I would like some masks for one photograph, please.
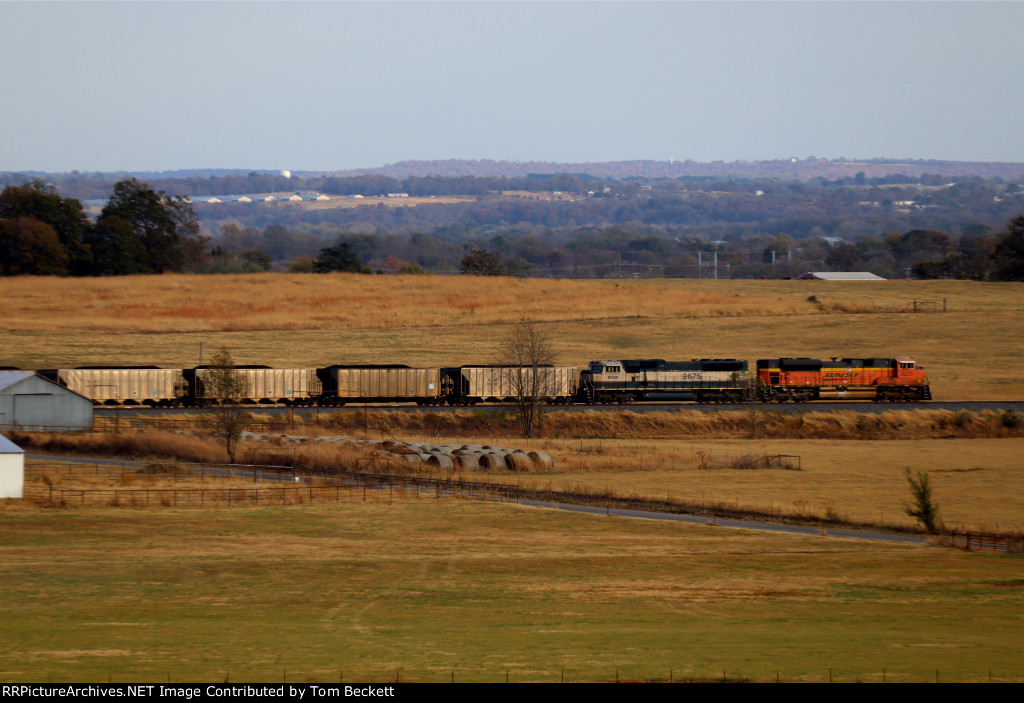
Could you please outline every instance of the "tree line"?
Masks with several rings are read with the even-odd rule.
[[[0,196],[0,250],[4,255],[0,261],[0,275],[118,275],[185,271],[201,265],[206,259],[207,238],[199,234],[200,227],[189,201],[181,196],[167,196],[132,178],[115,184],[112,194],[95,221],[89,220],[79,200],[61,197],[54,188],[41,181],[6,187]]]
[[[785,278],[811,270],[870,271],[884,277],[956,277],[983,280],[1018,280],[1024,224],[1019,215],[1002,231],[977,222],[960,223],[957,233],[926,225],[898,231],[872,215],[820,221],[813,218],[771,219],[752,223],[698,228],[686,223],[654,224],[639,216],[622,225],[605,222],[601,216],[557,226],[524,222],[506,208],[507,221],[490,215],[490,224],[451,222],[421,228],[413,224],[390,228],[359,220],[348,225],[295,223],[290,227],[278,222],[260,228],[231,221],[204,235],[191,204],[182,196],[170,196],[132,178],[117,183],[95,222],[87,217],[78,199],[62,197],[53,186],[39,181],[6,187],[0,195],[0,275],[112,275],[177,271],[220,273],[275,270],[410,273],[425,271],[468,274],[602,278],[660,276],[740,278]],[[756,202],[762,199],[746,183],[716,183],[718,206]],[[663,210],[668,206],[654,193],[640,190],[636,198],[619,196],[592,199],[619,203],[615,207]],[[985,183],[968,183],[936,192],[975,201],[989,199]],[[790,198],[798,196],[800,188],[777,186]],[[471,207],[493,212],[493,203],[469,203]],[[835,205],[850,198],[836,185]],[[372,208],[410,213],[430,206],[411,208]],[[539,203],[556,210],[575,203]],[[700,199],[689,198],[689,207],[706,207]],[[821,188],[800,198],[821,199]],[[910,221],[931,223],[924,217]]]

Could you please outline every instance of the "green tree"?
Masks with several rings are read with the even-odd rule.
[[[474,249],[461,260],[460,272],[465,275],[488,276],[502,276],[507,275],[507,270],[503,264],[501,255],[482,249]]]
[[[1024,281],[1024,215],[1019,215],[1010,222],[1005,235],[1000,238],[996,244],[992,257],[994,265],[993,279],[1001,281]]]
[[[198,221],[189,201],[181,196],[168,196],[162,191],[155,191],[146,184],[132,178],[115,184],[112,194],[97,220],[97,228],[103,228],[107,220],[117,217],[128,224],[138,241],[145,250],[145,268],[147,272],[160,273],[167,271],[181,272],[190,266],[201,263],[194,260],[205,248],[205,239],[198,236],[199,228]],[[114,273],[114,271],[100,271],[100,273]]]
[[[96,275],[125,275],[150,273],[146,248],[131,224],[119,216],[111,215],[97,222],[88,238],[93,255],[93,270]]]
[[[905,468],[904,473],[910,487],[912,496],[912,503],[904,505],[905,513],[916,519],[929,534],[937,533],[939,520],[938,505],[934,502],[928,472],[919,471],[914,475],[909,468]]]
[[[348,243],[344,242],[320,250],[313,262],[313,271],[317,273],[323,273],[337,271],[355,273],[370,273]]]

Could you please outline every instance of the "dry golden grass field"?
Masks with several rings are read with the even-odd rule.
[[[168,275],[96,279],[4,278],[0,282],[6,312],[0,324],[0,365],[40,368],[93,364],[197,365],[200,351],[227,347],[239,363],[310,366],[380,362],[437,365],[493,362],[508,326],[525,316],[540,321],[559,347],[562,364],[582,366],[594,358],[739,358],[751,361],[771,356],[914,356],[928,370],[935,399],[1024,399],[1024,308],[1022,284],[951,281],[838,282],[669,280],[633,281],[576,281],[435,276],[391,276],[266,274],[228,276]],[[914,301],[946,305],[948,312],[910,313]]]
[[[880,528],[914,529],[916,521],[904,513],[911,496],[903,470],[928,470],[941,520],[947,529],[1024,534],[1024,439],[926,439],[895,441],[750,440],[680,439],[517,439],[513,437],[421,436],[405,434],[412,441],[459,444],[466,441],[550,453],[555,465],[550,469],[520,473],[408,470],[415,475],[512,484],[526,488],[667,501],[703,509],[756,513],[777,519],[822,520]],[[55,455],[74,453],[101,456],[105,453],[138,459],[220,463],[227,461],[222,442],[164,431],[80,436],[13,433],[12,438],[30,452]],[[374,459],[373,446],[363,449],[315,441],[299,444],[243,441],[238,451],[241,463],[292,465],[318,470],[405,472],[399,463]],[[71,489],[89,487],[59,473],[46,474],[45,485]],[[800,470],[757,467],[758,458],[780,455]],[[33,485],[42,490],[41,476],[36,472]],[[126,489],[140,484],[137,478],[122,484]],[[362,437],[361,431],[349,431],[345,436]],[[379,440],[383,437],[372,431],[365,436]],[[296,426],[288,434],[309,432]],[[183,487],[181,475],[172,478]]]
[[[1020,555],[974,555],[937,547],[905,546],[565,514],[511,505],[445,499],[246,508],[115,507],[100,503],[60,509],[0,501],[0,680],[336,680],[535,681],[713,679],[828,681],[949,681],[1023,681]],[[310,366],[371,362],[434,365],[494,362],[504,333],[523,316],[537,320],[560,348],[562,364],[582,366],[592,359],[912,355],[927,369],[936,400],[1024,399],[1024,286],[967,282],[639,281],[558,281],[425,276],[269,275],[165,276],[102,279],[0,278],[5,311],[0,338],[0,364],[32,368],[111,364],[191,366],[225,346],[239,363]],[[550,414],[547,437],[526,442],[494,429],[512,424],[488,408],[412,416],[404,424],[370,412],[366,437],[473,441],[551,452],[556,466],[546,473],[474,474],[463,478],[686,501],[789,515],[908,527],[906,468],[929,471],[946,526],[1024,532],[1024,443],[1016,416],[923,410],[867,420],[853,412],[772,420],[764,410],[752,429],[746,411],[714,421],[697,412]],[[224,461],[224,446],[208,438],[151,432],[36,439],[33,451],[74,451],[197,461]],[[322,445],[243,444],[240,457],[346,464]],[[293,434],[363,436],[353,410],[280,429]],[[774,454],[799,455],[802,470],[730,468],[746,458]],[[71,488],[77,480],[52,470],[31,480]],[[165,477],[116,480],[125,489],[164,486]],[[934,303],[948,312],[910,313],[913,301]],[[79,489],[103,485],[83,477]]]

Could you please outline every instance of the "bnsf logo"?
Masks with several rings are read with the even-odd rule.
[[[855,374],[854,372],[834,371],[824,372],[822,376],[825,379],[841,379],[853,377]]]

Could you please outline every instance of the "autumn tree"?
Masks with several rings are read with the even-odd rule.
[[[91,226],[78,200],[61,197],[52,186],[40,180],[18,186],[7,186],[0,195],[0,223],[8,239],[3,243],[18,248],[19,263],[14,267],[20,273],[88,275],[91,271],[91,254],[86,241]]]
[[[62,276],[67,274],[68,256],[59,239],[57,232],[49,225],[32,217],[20,217],[15,220],[0,220],[0,249],[4,254],[0,262],[0,275],[17,275],[21,274]]]
[[[243,407],[237,404],[239,400],[247,396],[248,386],[245,376],[236,369],[230,352],[225,348],[221,348],[214,356],[208,367],[201,372],[202,388],[202,402],[210,404],[215,436],[223,439],[230,463],[235,463],[235,455],[238,442],[247,420]]]
[[[526,318],[515,324],[501,343],[499,358],[505,377],[505,381],[513,397],[523,438],[530,438],[541,428],[543,409],[546,402],[554,393],[557,380],[554,365],[557,355],[553,343],[548,334],[533,321]]]

